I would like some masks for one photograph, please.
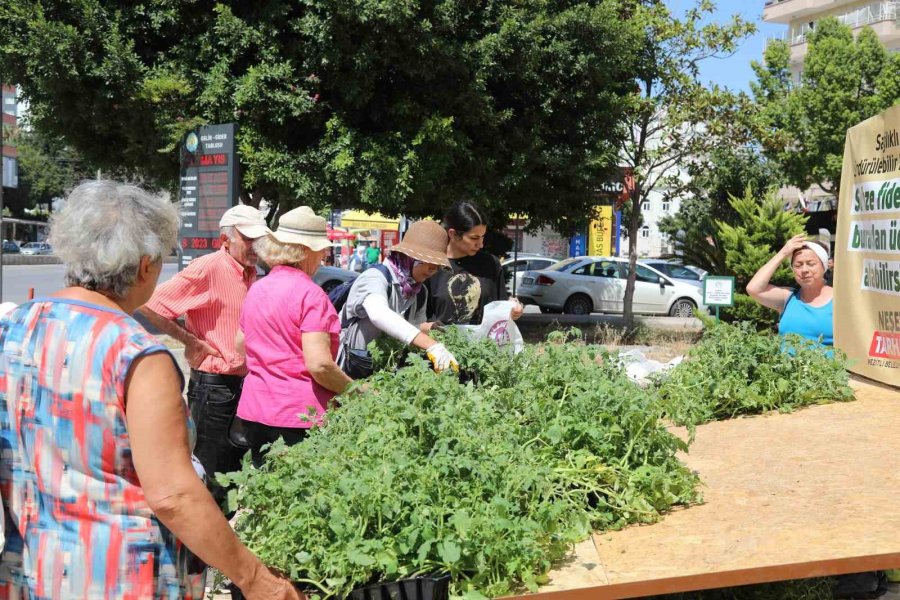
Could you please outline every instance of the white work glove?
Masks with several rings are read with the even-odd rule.
[[[432,363],[436,372],[441,372],[449,367],[455,371],[459,370],[458,362],[453,355],[442,343],[435,343],[426,350],[426,355]]]

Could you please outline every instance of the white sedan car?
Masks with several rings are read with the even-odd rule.
[[[507,282],[508,293],[515,296],[521,286],[521,280],[524,273],[528,271],[539,270],[544,269],[554,264],[558,260],[535,254],[520,253],[517,255],[510,254],[509,257],[501,262],[502,274],[503,279]],[[515,279],[515,285],[513,282],[513,276]]]
[[[639,263],[643,264],[659,271],[673,280],[687,283],[696,287],[702,289],[706,271],[702,270],[697,267],[685,266],[670,260],[660,259],[640,259]]]
[[[522,302],[539,306],[543,312],[563,312],[567,314],[585,315],[593,312],[623,313],[628,259],[613,257],[592,257],[572,258],[561,261],[546,269],[525,272],[517,295]],[[637,314],[662,315],[689,317],[693,315],[694,309],[708,310],[702,302],[701,291],[694,286],[676,281],[648,266],[638,264],[632,310]]]
[[[45,242],[30,242],[21,246],[20,250],[22,255],[49,255],[53,253],[51,245]]]

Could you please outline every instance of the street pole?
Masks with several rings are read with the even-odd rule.
[[[516,282],[516,274],[518,255],[519,222],[516,218],[515,222],[514,245],[514,250],[512,278],[512,294],[515,299],[517,290]],[[514,213],[514,217],[516,216]]]

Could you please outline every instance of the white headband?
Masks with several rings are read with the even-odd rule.
[[[803,243],[803,246],[813,251],[821,261],[826,271],[828,268],[828,257],[829,259],[828,251],[822,246],[816,243],[807,241]]]

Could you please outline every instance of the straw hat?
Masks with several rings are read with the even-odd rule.
[[[450,265],[447,255],[448,235],[444,228],[438,223],[431,221],[419,221],[411,224],[402,241],[390,248],[390,252],[400,252],[424,263],[433,264],[449,269]]]
[[[314,251],[320,251],[330,247],[331,243],[327,235],[327,225],[325,219],[315,214],[311,208],[306,206],[301,206],[281,215],[278,227],[271,235],[278,241],[285,244],[298,244],[303,245]]]
[[[220,228],[227,227],[234,227],[240,232],[249,238],[254,239],[262,237],[270,233],[262,213],[257,209],[247,205],[239,204],[227,210],[221,218],[219,224]]]

